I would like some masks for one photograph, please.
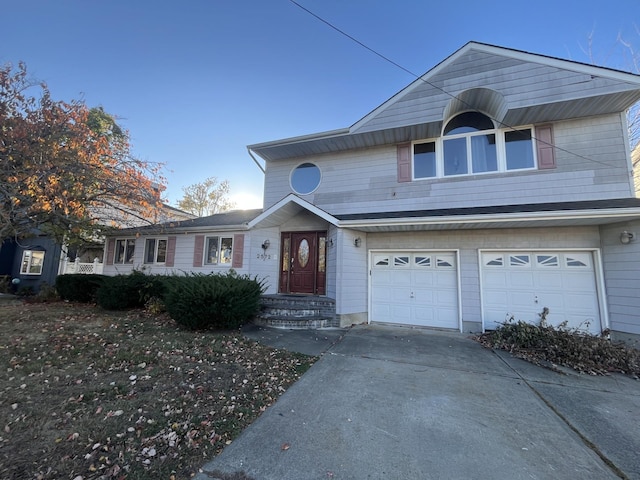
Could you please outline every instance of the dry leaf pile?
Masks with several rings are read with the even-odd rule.
[[[91,306],[56,303],[0,306],[0,423],[0,478],[24,479],[189,479],[202,464],[215,456],[310,367],[314,358],[268,348],[243,338],[240,332],[192,332],[180,329],[166,316],[154,316],[142,311],[119,313],[105,312]]]

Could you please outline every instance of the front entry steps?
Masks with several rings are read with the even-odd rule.
[[[261,311],[254,318],[253,323],[257,325],[286,329],[307,329],[340,328],[339,321],[336,315],[335,300],[326,297],[307,295],[262,295],[261,300]]]

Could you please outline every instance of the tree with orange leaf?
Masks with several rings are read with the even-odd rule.
[[[108,228],[130,223],[133,219],[153,222],[161,205],[160,196],[164,183],[158,166],[131,157],[128,134],[119,127],[113,117],[100,108],[89,109],[82,101],[53,101],[46,84],[30,81],[25,64],[21,62],[16,69],[9,64],[0,67],[0,239],[26,237],[38,232],[50,235],[59,241],[70,243],[96,237]]]

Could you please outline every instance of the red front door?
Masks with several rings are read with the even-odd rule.
[[[325,294],[326,271],[326,232],[291,232],[282,234],[282,241],[280,287],[280,293]]]

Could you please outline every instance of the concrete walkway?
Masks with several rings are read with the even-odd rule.
[[[271,407],[195,477],[200,480],[215,478],[214,471],[229,473],[242,471],[256,480],[311,479],[589,479],[640,478],[640,382],[624,376],[595,377],[573,374],[563,375],[484,348],[462,334],[378,326],[366,326],[343,330],[295,332],[257,328],[249,329],[245,334],[269,345],[317,354],[324,353],[318,362]]]

